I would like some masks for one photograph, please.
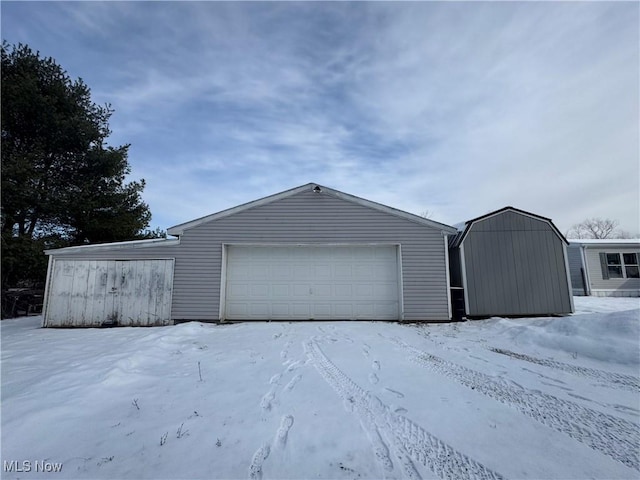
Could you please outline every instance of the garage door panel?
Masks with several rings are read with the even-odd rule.
[[[373,304],[369,303],[356,303],[356,318],[361,319],[366,319],[375,317],[375,309]]]
[[[266,280],[270,278],[270,273],[268,265],[261,264],[255,263],[251,268],[251,279],[261,279]]]
[[[227,255],[225,300],[223,317],[229,319],[281,319],[286,320],[301,319],[399,319],[399,278],[397,246],[227,246]],[[247,271],[252,273],[247,279]]]
[[[352,276],[353,276],[352,269],[351,265],[336,265],[334,269],[334,278],[336,279],[351,280]]]
[[[286,279],[290,278],[291,274],[291,269],[290,265],[286,264],[277,264],[272,266],[271,272],[273,279]]]
[[[307,304],[292,304],[291,308],[292,312],[292,317],[295,319],[307,319],[311,318],[311,305]]]
[[[271,307],[270,303],[266,302],[252,302],[248,307],[250,318],[255,317],[262,317],[269,316],[270,314]]]
[[[277,297],[285,298],[289,297],[290,293],[290,285],[288,284],[273,284],[272,287],[272,294],[274,298],[279,298]]]
[[[270,296],[270,288],[268,284],[255,284],[251,286],[251,296],[254,298],[269,298]]]
[[[334,294],[335,298],[340,299],[348,299],[352,297],[353,293],[352,284],[334,284],[333,289],[334,287]]]
[[[313,314],[314,312],[313,318],[318,319],[328,318],[327,319],[333,318],[332,305],[328,303],[322,304],[313,304]]]
[[[301,265],[298,263],[293,265],[292,270],[293,268],[293,279],[301,281],[305,281],[313,277],[313,271],[311,265]],[[298,260],[299,263],[303,260]]]
[[[317,279],[331,279],[332,277],[332,269],[333,271],[332,265],[327,263],[328,264],[323,264],[315,265],[314,277]]]
[[[368,284],[366,285],[357,284],[355,287],[356,292],[356,296],[359,298],[373,298],[373,285]]]
[[[303,284],[296,284],[292,285],[293,289],[293,292],[292,297],[297,300],[302,299],[300,298],[306,299],[309,295],[309,289],[310,289],[309,285]]]
[[[393,301],[388,303],[378,303],[374,304],[374,311],[376,316],[385,316],[392,315],[396,310],[396,305]]]
[[[272,316],[275,318],[289,318],[291,314],[290,313],[290,305],[287,303],[273,303],[271,308]]]
[[[313,296],[331,298],[332,296],[332,285],[329,283],[325,284],[316,284],[311,287],[311,291]]]
[[[353,311],[353,304],[341,304],[339,303],[335,305],[334,313],[337,318],[349,319],[354,318]]]

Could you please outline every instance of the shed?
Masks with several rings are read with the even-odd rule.
[[[573,291],[574,295],[584,296],[582,295],[625,297],[640,297],[640,275],[639,271],[640,249],[640,239],[578,239],[571,240],[567,250]]]
[[[310,183],[169,228],[166,233],[177,238],[72,247],[46,251],[50,256],[43,326],[162,325],[191,320],[216,322],[230,320],[347,320],[446,321],[452,318],[449,295],[448,236],[457,234],[455,228],[374,202],[319,185]]]
[[[566,249],[568,243],[550,219],[509,206],[467,221],[450,243],[451,283],[455,296],[460,295],[460,312],[469,317],[551,315],[570,313],[574,311]]]

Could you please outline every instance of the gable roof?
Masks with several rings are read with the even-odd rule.
[[[453,247],[458,247],[463,242],[467,235],[473,224],[508,211],[511,211],[518,214],[523,215],[548,223],[559,238],[567,245],[570,243],[567,240],[553,223],[550,218],[545,217],[510,206],[505,207],[500,209],[464,222],[464,229],[460,228],[458,234],[451,239],[450,246]]]
[[[397,209],[352,195],[314,183],[309,183],[304,185],[262,198],[187,222],[171,227],[167,231],[168,234],[177,236],[182,235],[185,231],[211,221],[226,217],[256,207],[272,203],[308,190],[317,191],[318,194],[328,195],[389,214],[420,224],[437,229],[447,234],[455,234],[457,231],[454,227],[428,219]]]

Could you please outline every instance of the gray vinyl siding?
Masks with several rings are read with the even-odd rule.
[[[466,292],[469,316],[520,315],[540,315],[570,313],[572,309],[564,253],[563,242],[547,222],[510,211],[473,222],[463,241],[464,261],[467,281]]]
[[[307,190],[265,205],[259,206],[200,225],[184,232],[181,249],[189,252],[188,258],[193,264],[179,269],[177,261],[175,290],[180,289],[180,304],[174,302],[175,318],[205,319],[218,318],[220,305],[221,254],[222,244],[263,243],[306,243],[310,244],[333,243],[396,243],[401,244],[404,320],[445,320],[449,319],[448,308],[444,243],[442,231],[325,194],[318,194]],[[197,263],[199,270],[198,274],[193,274]],[[182,285],[189,287],[182,293]]]
[[[576,245],[569,245],[567,248],[568,261],[572,286],[572,293],[575,295],[582,296],[586,295],[582,269],[584,269],[582,257],[581,247]]]
[[[603,296],[640,296],[640,279],[636,278],[615,278],[603,279],[602,271],[600,263],[600,253],[636,253],[640,256],[640,248],[634,246],[626,247],[615,246],[607,247],[594,247],[588,246],[585,250],[586,261],[588,270],[592,295]]]
[[[404,321],[443,321],[449,319],[444,238],[441,230],[333,196],[325,192],[318,194],[309,189],[278,200],[206,222],[184,231],[180,238],[180,245],[139,249],[119,249],[115,251],[93,251],[85,253],[69,253],[64,256],[95,258],[175,258],[172,310],[172,320],[191,320],[214,321],[219,319],[223,244],[296,244],[346,243],[357,244],[376,243],[399,244],[401,249]]]

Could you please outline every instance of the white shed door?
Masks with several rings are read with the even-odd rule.
[[[224,318],[231,320],[307,320],[350,319],[399,320],[399,276],[397,246],[307,246],[227,246],[227,255]]]
[[[127,260],[78,260],[56,259],[53,264],[48,285],[45,326],[99,326],[112,323],[131,326],[168,325],[171,321],[171,300],[174,263],[173,259]]]

